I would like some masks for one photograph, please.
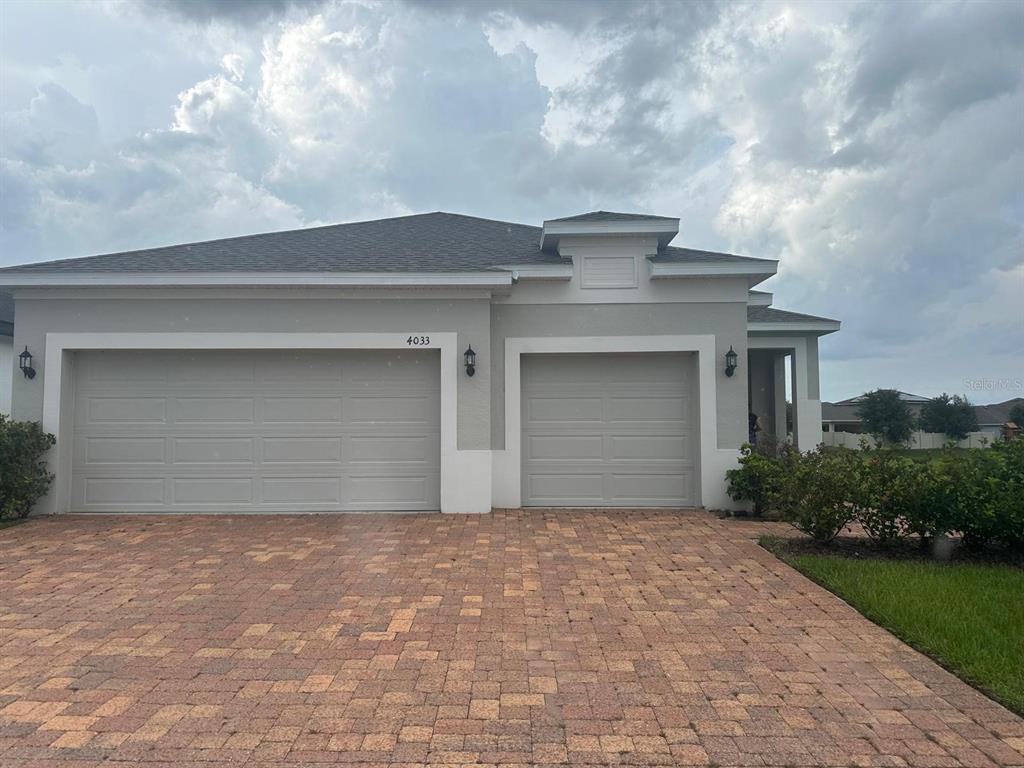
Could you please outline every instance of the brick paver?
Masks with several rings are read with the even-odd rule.
[[[1024,721],[981,695],[776,560],[751,540],[758,528],[691,512],[511,512],[480,516],[441,515],[66,517],[39,520],[0,531],[0,764],[6,766],[131,764],[199,765],[424,764],[606,764],[756,766],[980,766],[1024,764]]]

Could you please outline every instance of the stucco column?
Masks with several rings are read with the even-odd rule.
[[[821,404],[817,397],[816,345],[813,357],[815,368],[812,374],[810,369],[812,355],[808,354],[807,341],[796,343],[793,348],[792,355],[793,415],[793,427],[794,441],[797,448],[802,451],[812,450],[822,442],[821,421]],[[811,384],[815,384],[815,392],[811,392]],[[815,345],[817,340],[811,340]]]
[[[773,427],[778,441],[785,441],[788,437],[786,406],[786,389],[785,376],[786,354],[782,352],[774,352],[773,357],[773,390],[774,394],[773,413]]]

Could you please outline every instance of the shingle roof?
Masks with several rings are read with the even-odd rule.
[[[14,308],[14,303],[13,296],[9,293],[0,291],[0,335],[9,336],[13,336]]]
[[[676,218],[663,216],[631,213],[625,213],[602,211],[595,211],[572,216],[553,219],[549,220],[555,222],[578,222],[582,223],[589,222],[623,221],[648,220],[676,221]]]
[[[978,419],[979,425],[1004,425],[1009,419],[1009,414],[1012,408],[1018,404],[1024,404],[1024,398],[1014,398],[1001,403],[973,406]]]
[[[260,234],[12,267],[17,272],[340,272],[384,271],[449,272],[486,270],[498,265],[560,263],[559,258],[539,250],[541,228],[440,212],[387,219]]]
[[[0,284],[4,274],[47,273],[323,272],[328,273],[363,272],[449,272],[486,271],[509,265],[569,264],[569,260],[540,249],[541,228],[450,213],[440,212],[261,234],[24,265],[0,269]],[[683,262],[764,261],[734,255],[670,247],[664,247],[654,261]]]
[[[748,322],[775,323],[794,323],[805,322],[809,323],[826,322],[838,322],[833,319],[782,310],[770,307],[754,305],[747,307]]]
[[[764,263],[773,261],[771,260],[748,257],[725,253],[692,249],[673,246],[666,246],[655,256],[650,259],[653,263],[706,263],[739,262]]]

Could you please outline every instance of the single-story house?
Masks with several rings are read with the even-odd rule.
[[[861,432],[861,420],[858,412],[866,395],[862,394],[851,398],[835,402],[822,402],[822,426],[823,432],[846,432],[858,434]],[[930,398],[897,390],[900,400],[906,403],[913,416],[917,418],[920,414],[921,407],[928,402]]]
[[[676,247],[677,217],[599,212],[548,220],[539,227],[438,212],[17,266],[0,270],[0,286],[13,290],[16,304],[15,349],[29,349],[36,377],[14,377],[13,416],[38,421],[58,438],[50,460],[57,479],[40,511],[282,511],[427,510],[482,513],[494,507],[720,507],[728,504],[724,476],[747,437],[749,411],[763,414],[769,430],[785,415],[785,365],[791,366],[796,444],[812,448],[822,438],[817,339],[840,328],[834,320],[777,310],[750,289],[777,273],[775,261]]]
[[[14,304],[13,296],[9,293],[0,291],[0,413],[10,415],[14,363],[13,346]]]
[[[858,434],[862,431],[861,420],[858,411],[864,395],[854,397],[833,403],[822,402],[822,428],[824,433],[835,432],[844,432]],[[1001,438],[1003,427],[1009,420],[1009,415],[1014,405],[1024,403],[1024,398],[1013,398],[999,403],[973,406],[978,422],[978,429],[976,433],[994,441]],[[900,399],[907,403],[912,414],[918,418],[922,407],[930,398],[899,391]]]

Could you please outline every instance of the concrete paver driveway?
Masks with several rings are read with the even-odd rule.
[[[126,763],[167,765],[363,763],[384,764],[627,764],[818,766],[880,765],[977,766],[1024,764],[1024,722],[882,631],[752,542],[759,526],[723,523],[701,513],[516,511],[483,516],[60,517],[0,530],[0,764],[5,766]]]

